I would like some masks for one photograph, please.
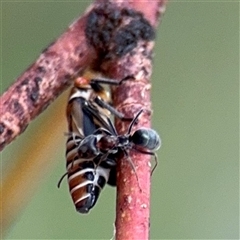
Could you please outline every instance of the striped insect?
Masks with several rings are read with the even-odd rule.
[[[117,111],[109,104],[110,100],[109,93],[99,84],[101,83],[119,85],[118,81],[112,79],[98,78],[80,77],[75,80],[75,84],[71,91],[67,107],[68,134],[66,155],[67,163],[67,173],[63,175],[58,184],[59,187],[63,178],[67,175],[68,177],[69,190],[77,211],[81,213],[86,213],[95,205],[101,191],[107,182],[110,185],[114,186],[116,181],[116,162],[115,155],[110,154],[102,161],[102,154],[97,152],[96,144],[97,142],[93,135],[95,131],[100,128],[107,128],[109,124],[109,118],[111,113],[121,119],[126,120],[130,120]]]

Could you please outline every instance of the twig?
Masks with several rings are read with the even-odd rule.
[[[16,81],[0,98],[0,150],[1,150],[14,139],[25,130],[31,120],[32,120],[43,111],[45,110],[47,106],[71,84],[70,80],[89,66],[96,57],[96,53],[92,47],[88,44],[85,36],[86,20],[87,13],[85,15],[77,20],[70,26],[66,32],[44,50],[39,57]]]
[[[130,1],[126,1],[119,3],[117,9],[114,5],[112,12],[116,12],[118,8],[122,9],[127,8],[131,9],[131,13],[122,16],[122,27],[117,32],[124,32],[118,46],[119,52],[130,49],[128,52],[119,58],[116,57],[104,62],[101,66],[102,72],[106,72],[109,76],[118,79],[122,79],[127,76],[134,76],[132,81],[124,81],[119,88],[113,88],[113,96],[114,104],[118,110],[126,115],[126,117],[132,117],[142,108],[146,109],[145,113],[139,119],[138,126],[150,127],[150,114],[146,114],[151,112],[150,91],[151,86],[149,81],[152,70],[152,57],[154,28],[156,27],[157,23],[165,8],[166,1],[158,1]],[[149,239],[149,235],[150,187],[150,156],[141,154],[131,151],[130,156],[136,168],[136,175],[128,160],[124,159],[118,162],[117,185],[117,202],[116,231],[116,240]],[[126,133],[129,124],[121,121],[117,121],[117,128],[120,133]],[[124,47],[124,42],[128,42],[128,45]]]

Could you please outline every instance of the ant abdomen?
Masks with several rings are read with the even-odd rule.
[[[141,128],[137,130],[130,136],[132,143],[140,147],[145,148],[152,151],[155,150],[159,149],[161,145],[161,140],[158,134],[155,130],[148,128]]]

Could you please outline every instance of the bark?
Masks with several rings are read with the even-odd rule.
[[[71,80],[78,74],[82,72],[85,68],[89,66],[96,57],[96,53],[92,47],[88,43],[85,35],[86,15],[85,15],[70,25],[67,31],[54,42],[49,45],[40,55],[38,59],[30,66],[0,98],[0,151],[27,128],[29,122],[45,110],[47,106],[71,84]]]
[[[150,214],[150,179],[151,167],[149,155],[140,154],[131,150],[130,157],[137,171],[135,172],[128,160],[124,159],[118,161],[117,182],[117,189],[116,220],[115,224],[116,230],[116,240],[149,239]],[[106,72],[111,78],[122,79],[128,76],[133,76],[132,80],[124,81],[119,88],[112,88],[114,106],[127,117],[133,117],[142,108],[146,110],[139,118],[138,125],[134,127],[133,131],[141,126],[150,127],[151,108],[150,93],[151,86],[150,81],[152,70],[152,53],[154,44],[153,39],[141,37],[137,40],[137,45],[129,52],[120,58],[116,58],[104,62],[101,67],[103,72]],[[149,28],[139,23],[140,27],[146,32],[151,32],[150,27],[154,32],[157,24],[165,9],[166,1],[159,1],[143,2],[135,1],[119,3],[120,8],[126,5],[133,10],[140,11],[145,20],[150,24]],[[116,126],[119,133],[123,134],[127,132],[129,123],[121,121],[117,121]],[[126,22],[130,21],[127,17]]]

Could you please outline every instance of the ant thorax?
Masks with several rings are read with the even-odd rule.
[[[120,135],[116,138],[118,138],[118,147],[123,148],[131,148],[131,144],[132,145],[129,140],[129,136],[131,135],[127,135],[127,134],[125,135]]]
[[[103,135],[99,141],[97,143],[97,147],[100,151],[104,153],[105,152],[109,152],[113,153],[113,152],[117,151],[117,147],[115,146],[118,146],[118,140],[117,136],[111,135]]]

